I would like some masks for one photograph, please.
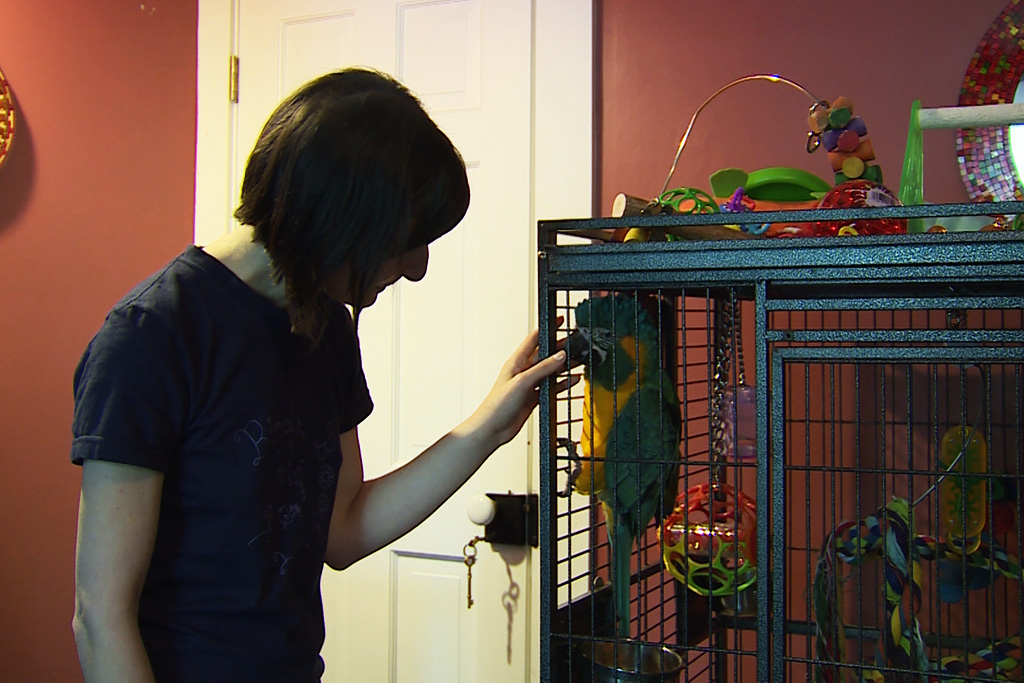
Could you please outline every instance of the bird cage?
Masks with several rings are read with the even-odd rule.
[[[539,287],[542,354],[565,342],[578,382],[558,395],[542,386],[540,412],[541,675],[543,681],[1023,680],[1021,632],[1024,616],[1020,555],[1024,546],[1020,497],[1024,480],[1024,234],[1012,231],[779,240],[725,239],[618,243],[605,237],[637,225],[654,231],[722,224],[720,213],[540,222]],[[773,212],[765,221],[936,217],[977,213],[1009,215],[1024,212],[1024,202],[1004,202],[829,211]]]

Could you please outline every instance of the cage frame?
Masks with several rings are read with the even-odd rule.
[[[768,392],[771,381],[782,381],[785,363],[819,360],[879,363],[922,362],[1021,362],[1024,330],[841,330],[795,331],[770,329],[769,314],[776,311],[855,310],[1024,309],[1024,232],[1006,231],[823,238],[698,240],[560,245],[559,236],[592,237],[631,227],[661,229],[679,226],[724,225],[737,219],[727,213],[538,221],[537,271],[540,353],[543,358],[555,350],[557,294],[571,290],[696,288],[739,291],[754,302],[754,348],[747,361],[754,367],[758,454],[756,477],[756,500],[773,502],[757,510],[769,523],[757,525],[757,555],[772,561],[757,563],[757,585],[771,588],[767,595],[759,592],[756,622],[757,680],[783,680],[787,633],[785,606],[785,514],[784,429],[768,429],[782,422],[783,391]],[[555,414],[551,382],[541,385],[539,416],[540,454],[540,680],[553,680],[552,621],[559,607],[554,586],[556,521],[552,503],[555,489]],[[1024,214],[1024,201],[873,208],[758,212],[754,222],[772,222]],[[778,341],[871,343],[875,346],[771,348]],[[913,346],[952,342],[955,346]],[[825,296],[814,290],[828,285]]]

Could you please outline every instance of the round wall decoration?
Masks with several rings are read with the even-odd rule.
[[[980,41],[966,71],[960,92],[959,106],[1013,103],[1024,72],[1024,0],[1011,0],[989,27]],[[970,199],[977,201],[1010,201],[1023,199],[1020,174],[1014,162],[1009,127],[959,129],[956,135],[957,156],[962,176]]]
[[[15,112],[12,97],[6,79],[0,70],[0,166],[6,160],[14,134],[15,126]]]

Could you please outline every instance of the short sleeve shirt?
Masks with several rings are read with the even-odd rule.
[[[324,336],[317,345],[291,331],[288,313],[247,286],[217,260],[191,246],[164,269],[142,283],[114,307],[84,353],[75,374],[72,461],[104,460],[157,470],[165,474],[156,542],[140,601],[139,627],[158,681],[317,681],[324,667],[319,652],[325,635],[319,584],[341,460],[339,435],[357,426],[372,410],[351,315],[340,303],[331,309]]]

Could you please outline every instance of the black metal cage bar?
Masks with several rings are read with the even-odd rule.
[[[751,680],[1024,680],[1020,638],[1024,617],[1020,556],[1024,543],[1024,233],[1006,231],[841,238],[614,242],[607,237],[619,228],[725,224],[727,216],[709,214],[540,222],[538,264],[541,353],[547,355],[576,328],[579,302],[586,300],[593,329],[598,298],[627,303],[612,307],[609,339],[588,328],[586,361],[571,370],[584,380],[558,395],[542,385],[540,412],[541,677],[543,681],[638,680],[746,681]],[[1024,213],[1024,202],[760,214],[759,222]],[[651,453],[648,431],[662,429],[675,404],[679,400],[679,452]],[[639,515],[626,578],[607,521],[631,519]],[[599,378],[606,343],[628,363]],[[644,390],[652,375],[667,377],[669,389]],[[641,342],[641,317],[657,333]],[[657,354],[643,378],[644,355]],[[654,518],[643,520],[643,502]]]

